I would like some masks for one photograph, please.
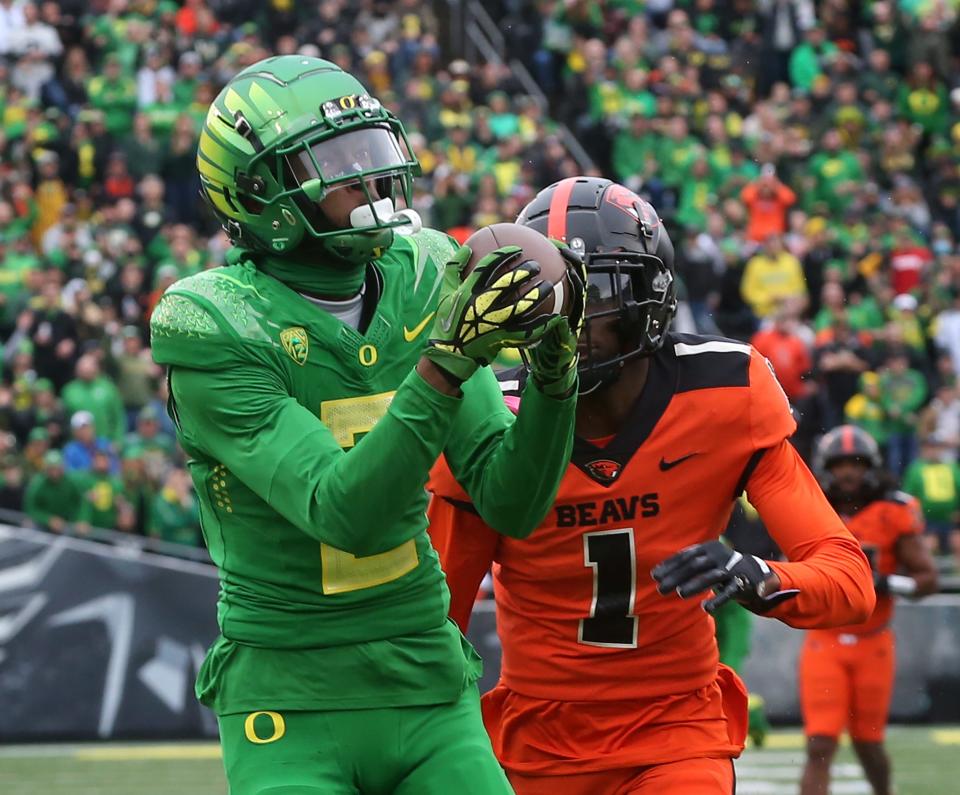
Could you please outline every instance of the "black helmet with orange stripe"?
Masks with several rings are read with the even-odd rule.
[[[857,426],[848,424],[835,427],[824,435],[819,441],[814,452],[813,461],[813,470],[824,492],[829,495],[836,488],[835,477],[830,468],[840,460],[853,460],[862,462],[866,467],[863,484],[870,490],[878,487],[883,461],[879,446],[874,438],[867,431]]]
[[[616,380],[624,363],[633,358],[651,355],[662,346],[677,306],[673,245],[655,209],[647,202],[625,187],[606,179],[581,176],[564,179],[540,191],[519,215],[517,222],[535,229],[549,237],[564,241],[576,252],[584,257],[588,279],[586,310],[579,368],[581,394]],[[617,316],[623,347],[620,355],[598,361],[591,356],[590,336],[592,322]]]

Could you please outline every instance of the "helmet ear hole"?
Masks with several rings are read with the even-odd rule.
[[[263,205],[246,194],[236,193],[236,201],[241,205],[246,212],[252,215],[260,215],[263,209]]]

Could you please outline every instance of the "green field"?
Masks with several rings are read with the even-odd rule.
[[[9,795],[224,795],[226,788],[216,744],[167,743],[163,744],[5,746],[0,749],[0,794]],[[896,727],[890,730],[889,746],[893,756],[898,795],[956,795],[960,790],[960,727]],[[777,731],[763,750],[749,749],[738,763],[738,795],[792,795],[795,791],[802,759],[802,737],[794,731]],[[870,790],[846,747],[836,765],[834,795],[869,795]]]

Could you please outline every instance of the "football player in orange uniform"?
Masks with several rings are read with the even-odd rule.
[[[449,580],[452,617],[465,629],[478,585],[492,563],[503,656],[500,683],[483,698],[484,719],[495,750],[518,795],[612,795],[617,792],[724,795],[734,790],[733,758],[742,751],[747,723],[747,692],[733,671],[719,664],[712,618],[700,603],[715,588],[708,610],[731,598],[800,628],[864,621],[875,604],[869,566],[863,552],[826,501],[816,481],[787,440],[796,427],[787,400],[765,359],[748,345],[728,339],[667,333],[676,305],[672,244],[653,207],[624,187],[600,178],[568,178],[544,190],[526,207],[518,220],[584,253],[589,277],[587,319],[580,340],[580,389],[573,456],[552,512],[529,538],[519,541],[496,535],[485,526],[441,459],[432,475],[431,533]],[[743,489],[791,563],[766,562],[730,549],[718,540]],[[517,395],[517,379],[503,387]]]
[[[922,539],[923,523],[919,505],[912,496],[893,489],[893,478],[883,471],[878,445],[866,431],[850,424],[834,428],[818,442],[813,467],[830,502],[862,546],[872,564],[878,603],[866,623],[808,632],[800,659],[800,691],[808,754],[800,795],[827,795],[831,764],[841,732],[846,728],[875,795],[891,795],[890,762],[882,742],[894,683],[895,647],[891,626],[894,594],[917,597],[937,591],[937,569]]]

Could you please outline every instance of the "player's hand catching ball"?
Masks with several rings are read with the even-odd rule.
[[[467,380],[479,366],[489,364],[503,348],[525,346],[539,339],[553,315],[543,311],[545,306],[554,301],[554,284],[540,276],[540,264],[524,257],[520,246],[507,245],[490,251],[463,277],[463,281],[443,298],[438,307],[432,334],[424,355],[440,368],[461,382]],[[467,245],[460,247],[446,267],[461,272],[474,253]]]
[[[780,586],[779,578],[762,559],[740,553],[718,540],[687,547],[654,567],[651,573],[661,594],[667,594],[674,590],[682,598],[689,598],[709,589],[715,589],[715,595],[702,603],[707,613],[712,613],[731,599],[740,603],[755,613],[764,613],[787,600],[796,597],[799,589],[777,590]]]
[[[547,324],[539,341],[523,352],[532,376],[537,386],[545,395],[563,400],[573,394],[577,387],[578,339],[584,321],[586,273],[583,259],[564,244],[555,240],[551,240],[560,252],[566,264],[566,288],[570,293],[568,314],[557,315]]]

